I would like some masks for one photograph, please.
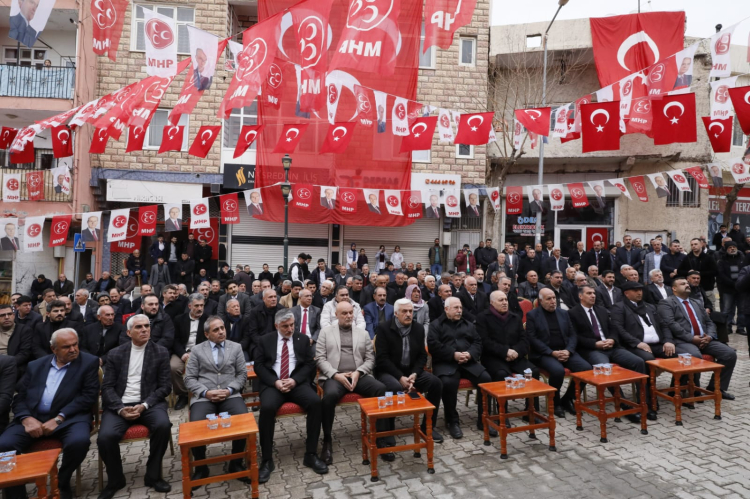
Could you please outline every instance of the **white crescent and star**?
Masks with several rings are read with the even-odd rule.
[[[747,91],[744,96],[744,100],[746,104],[750,105],[750,91]]]
[[[709,132],[714,126],[717,126],[721,128],[721,130],[719,134],[715,134],[716,139],[717,138],[722,134],[724,133],[725,129],[724,125],[720,122],[711,122],[708,127]]]
[[[482,125],[484,120],[483,116],[479,115],[473,115],[467,120],[467,124],[471,126],[471,125],[472,120],[477,119],[479,120],[479,126],[481,126]],[[472,126],[470,131],[477,131],[479,127],[475,126]],[[532,119],[536,119],[533,116]],[[540,115],[541,117],[541,113],[539,113]]]
[[[658,46],[650,36],[642,30],[633,34],[626,38],[620,46],[617,53],[617,61],[626,70],[631,71],[625,63],[625,57],[631,48],[640,43],[647,43],[654,56],[654,61],[660,61],[660,56]]]
[[[529,115],[532,120],[536,120],[536,119],[541,117],[542,115],[542,113],[540,111],[532,109],[533,110],[525,110],[525,113]],[[537,115],[536,117],[530,114],[532,113],[536,113]]]
[[[171,126],[167,131],[167,135],[170,139],[174,138],[179,131],[179,127],[177,126]]]
[[[415,137],[419,137],[420,133],[415,130],[419,129],[421,127],[422,132],[426,131],[427,129],[427,124],[423,122],[421,122],[414,125],[411,130]]]
[[[68,130],[64,129],[58,132],[57,137],[61,141],[63,145],[67,145],[67,140],[70,136],[70,132]],[[63,135],[67,136],[64,140],[61,136]]]
[[[347,128],[343,126],[338,126],[334,128],[332,132],[332,136],[334,141],[338,141],[344,137],[345,137],[348,132]],[[344,133],[340,135],[336,135],[336,132],[340,130],[344,131],[342,132]]]
[[[255,139],[257,135],[257,131],[253,130],[251,130],[247,132],[244,138],[245,142],[248,143],[249,143]],[[251,136],[252,136],[252,138],[248,138]]]
[[[591,114],[590,119],[592,125],[596,125],[594,122],[594,117],[600,114],[604,115],[606,118],[605,125],[609,122],[610,116],[607,110],[603,109],[597,109]],[[597,125],[596,128],[597,132],[603,132],[604,127],[602,126],[604,125]]]
[[[290,142],[299,135],[299,130],[296,128],[289,128],[285,134],[287,143],[288,142]],[[296,134],[292,137],[290,137],[290,132],[294,132]]]
[[[679,117],[683,115],[685,110],[684,105],[680,102],[674,101],[669,103],[663,108],[663,112],[664,116],[668,118],[667,110],[673,106],[679,107],[680,111]],[[676,116],[670,119],[671,124],[676,124],[680,121]]]
[[[210,140],[213,134],[212,130],[209,129],[205,130],[201,133],[202,144],[205,145],[208,140]],[[207,133],[208,135],[209,136],[205,137]]]

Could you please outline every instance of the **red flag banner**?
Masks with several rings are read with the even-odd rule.
[[[273,151],[273,153],[284,153],[288,154],[294,152],[309,124],[289,124],[284,126],[276,146]]]
[[[128,138],[127,143],[126,152],[138,151],[142,150],[148,124],[147,123],[146,127],[140,126],[130,126],[128,129]]]
[[[402,207],[404,214],[407,218],[416,219],[423,217],[423,208],[421,191],[417,190],[413,190],[404,192],[404,198],[402,202]]]
[[[35,163],[35,151],[33,139],[23,145],[23,150],[19,152],[15,151],[11,149],[10,158],[10,164],[20,164]]]
[[[241,129],[234,152],[233,158],[237,158],[246,152],[246,151],[252,144],[256,140],[257,136],[261,131],[265,125],[244,125]]]
[[[506,188],[506,214],[511,215],[520,215],[523,211],[523,187],[519,186],[510,186]]]
[[[311,184],[294,184],[291,205],[293,207],[308,211],[311,210],[314,198],[313,195],[315,191],[315,187]]]
[[[270,65],[268,73],[261,93],[266,104],[275,109],[279,109],[281,104],[281,93],[283,88],[285,68],[290,66],[278,58]]]
[[[152,236],[156,234],[157,209],[157,205],[150,205],[148,206],[143,206],[139,207],[138,222],[139,220],[139,236]]]
[[[745,86],[743,87],[729,88],[728,92],[735,110],[736,116],[745,135],[750,135],[750,86]]]
[[[350,214],[356,213],[357,205],[357,199],[358,197],[356,189],[345,188],[341,188],[339,191],[339,206],[342,212]]]
[[[454,140],[455,144],[472,145],[484,145],[488,143],[494,112],[486,112],[488,113],[465,114],[461,114],[456,135]]]
[[[530,132],[544,136],[549,136],[550,130],[550,126],[551,108],[547,107],[546,108],[530,109],[521,109],[515,110],[516,119]]]
[[[90,6],[93,30],[92,35],[93,51],[98,55],[107,55],[112,61],[116,61],[117,51],[122,31],[127,8],[129,3],[127,0],[91,0],[91,6]]]
[[[70,128],[66,124],[51,128],[51,135],[53,150],[53,156],[56,158],[61,158],[68,157],[73,155],[72,140],[72,136]]]
[[[221,195],[219,200],[221,212],[221,224],[238,224],[240,219],[238,197],[237,193],[231,193],[229,194]]]
[[[696,181],[700,189],[709,189],[709,185],[708,180],[701,166],[696,166],[694,167],[686,168],[685,171],[691,175]]]
[[[635,176],[628,178],[632,187],[640,201],[645,202],[649,200],[645,182],[643,176]]]
[[[26,184],[28,200],[32,201],[45,200],[43,171],[31,171],[26,173]]]
[[[110,242],[110,252],[115,253],[131,253],[136,249],[141,249],[141,236],[139,233],[139,227],[138,216],[134,210],[130,210],[128,221],[128,225],[126,237],[124,240],[114,242]]]
[[[162,140],[158,152],[159,154],[170,151],[180,151],[182,147],[184,135],[184,126],[165,125],[162,134]]]
[[[358,85],[354,85],[354,92],[357,108],[358,117],[362,126],[371,127],[375,119],[375,110],[373,105],[374,97],[371,90]]]
[[[188,152],[190,155],[201,158],[205,158],[210,150],[221,129],[221,125],[209,126],[203,126],[200,127],[196,136]]]
[[[353,135],[352,131],[353,131],[356,121],[352,122],[337,122],[330,125],[319,154],[330,153],[340,154],[345,152]]]
[[[330,44],[329,18],[333,0],[307,0],[296,4],[289,8],[298,51],[295,55],[299,58],[294,60],[304,69],[310,68],[317,72],[325,74],[328,63],[328,48]],[[282,44],[282,53],[284,48]]]
[[[587,197],[583,183],[573,183],[571,184],[567,184],[567,187],[571,196],[572,206],[575,208],[581,208],[589,206],[588,197]]]
[[[402,138],[400,150],[402,152],[418,150],[430,150],[432,145],[434,131],[437,125],[437,116],[417,118],[410,126],[410,134]]]
[[[585,104],[581,106],[582,124],[582,153],[597,151],[619,150],[620,146],[619,111],[619,101],[614,101],[594,104]]]
[[[52,218],[49,247],[54,247],[64,245],[67,240],[72,218],[72,215],[57,215]]]
[[[437,46],[443,49],[447,49],[451,46],[455,32],[462,27],[470,24],[476,4],[476,0],[427,0],[425,10],[425,36],[423,54],[432,46]]]
[[[653,133],[655,145],[664,145],[674,143],[691,143],[697,141],[696,105],[694,93],[666,96],[661,100],[653,102]]]
[[[601,87],[605,87],[622,79],[635,72],[640,71],[683,49],[685,13],[681,12],[655,12],[590,19],[590,24],[594,56]]]
[[[732,124],[733,118],[721,119],[712,120],[710,117],[701,117],[713,150],[716,153],[725,153],[731,151],[732,131]]]
[[[660,98],[670,92],[674,88],[678,72],[678,68],[675,56],[671,56],[651,66],[644,71],[647,76],[647,84],[648,94],[650,98]]]
[[[18,133],[18,129],[11,128],[7,127],[2,127],[2,129],[0,132],[0,149],[7,149],[16,137]]]

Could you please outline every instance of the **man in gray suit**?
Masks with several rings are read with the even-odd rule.
[[[240,303],[240,313],[244,319],[249,316],[252,308],[253,308],[248,294],[239,292],[239,288],[237,282],[233,281],[228,281],[226,285],[226,293],[219,298],[218,314],[222,319],[226,319],[226,305],[228,300],[235,299]]]
[[[244,355],[240,344],[227,340],[224,322],[219,316],[211,316],[204,323],[204,333],[208,340],[198,344],[192,349],[185,370],[185,385],[193,395],[190,405],[190,421],[206,420],[206,415],[227,412],[231,415],[244,414],[247,409],[241,396],[241,392],[247,380],[247,373]],[[209,476],[208,465],[195,467],[194,480],[203,479]],[[230,462],[228,473],[245,471],[241,458]],[[245,440],[234,440],[232,444],[232,454],[244,452]],[[195,461],[205,459],[205,446],[192,448]]]
[[[162,257],[159,257],[156,264],[152,265],[149,277],[149,285],[151,285],[154,292],[157,296],[161,295],[162,288],[166,285],[171,283],[170,273],[167,265]]]
[[[311,344],[317,340],[320,332],[320,321],[321,309],[312,305],[312,292],[308,289],[304,289],[299,292],[298,304],[291,308],[295,321],[295,333],[302,333],[310,338]]]
[[[737,358],[736,352],[730,347],[718,341],[716,328],[702,304],[690,297],[691,291],[690,285],[684,277],[679,276],[674,278],[672,285],[673,295],[660,301],[657,308],[662,324],[662,329],[669,329],[675,341],[675,348],[677,353],[688,353],[699,359],[705,354],[713,356],[716,362],[723,365],[720,383],[722,398],[729,400],[734,400],[734,396],[727,392]],[[714,380],[713,375],[707,389],[713,390]],[[700,379],[700,374],[695,374],[697,385]]]
[[[10,26],[9,37],[22,43],[28,47],[33,47],[36,41],[38,34],[35,29],[29,26],[34,17],[40,0],[18,0],[20,12],[10,18]]]
[[[644,284],[648,285],[651,281],[650,272],[655,269],[660,269],[661,259],[664,255],[662,248],[662,243],[658,240],[654,240],[652,247],[654,250],[646,254],[643,268]]]

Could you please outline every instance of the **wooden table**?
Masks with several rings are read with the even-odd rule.
[[[0,489],[13,486],[23,485],[27,483],[34,482],[37,487],[37,498],[59,498],[58,481],[58,469],[57,471],[58,458],[61,452],[59,448],[26,454],[18,455],[16,466],[11,472],[5,473],[0,473]],[[47,493],[47,478],[48,474],[50,478],[50,494]]]
[[[231,426],[223,429],[219,421],[219,427],[215,430],[208,430],[207,425],[207,419],[180,424],[178,442],[181,452],[183,477],[182,482],[184,499],[191,498],[192,487],[234,479],[247,478],[251,480],[252,498],[258,498],[258,474],[257,451],[256,445],[258,430],[254,415],[250,413],[231,416]],[[190,450],[194,447],[242,439],[246,439],[246,448],[244,453],[240,453],[213,457],[193,462]],[[190,480],[193,467],[246,458],[248,469],[241,472],[222,474],[198,480]]]
[[[507,459],[507,434],[528,431],[530,438],[536,439],[535,430],[540,429],[548,429],[550,438],[549,451],[556,451],[554,436],[556,424],[554,417],[554,409],[553,398],[557,389],[535,379],[527,380],[525,387],[513,389],[507,387],[505,381],[486,383],[478,385],[482,393],[483,402],[484,445],[490,446],[489,427],[495,428],[499,433],[501,448],[501,459]],[[528,399],[528,410],[506,413],[505,405],[508,400]],[[533,399],[540,396],[547,397],[548,417],[535,411]],[[528,424],[510,428],[506,426],[506,419],[511,418],[520,418],[526,415],[529,419]],[[490,416],[488,410],[488,395],[496,399],[500,414]],[[537,424],[534,418],[543,422]]]
[[[598,417],[600,425],[600,442],[604,443],[608,442],[606,429],[607,419],[614,418],[616,422],[620,422],[620,417],[639,413],[641,417],[641,434],[647,435],[647,415],[648,409],[646,401],[646,383],[649,376],[614,365],[612,365],[612,375],[599,374],[595,375],[593,370],[577,372],[571,374],[575,387],[576,398],[575,403],[577,430],[582,432],[582,413],[585,412]],[[625,399],[620,397],[620,386],[640,382],[641,403]],[[581,382],[594,386],[597,392],[597,399],[585,402],[581,401]],[[615,391],[611,397],[605,397],[605,389],[613,387]],[[614,412],[606,412],[606,403],[614,403]],[[631,408],[621,409],[622,403]]]
[[[676,418],[675,425],[682,426],[681,408],[683,403],[690,403],[714,399],[715,403],[715,420],[721,420],[721,404],[722,396],[720,388],[720,375],[723,365],[698,358],[692,356],[691,365],[687,366],[680,364],[678,358],[647,360],[650,370],[652,406],[656,406],[657,396],[673,402],[675,407]],[[714,392],[695,386],[693,374],[713,371],[714,377]],[[656,378],[661,371],[665,371],[673,375],[673,386],[657,390],[656,385]],[[679,385],[682,376],[687,376],[688,381],[687,385]],[[682,390],[688,390],[690,397],[682,397]],[[693,395],[696,391],[706,394],[699,396]],[[671,391],[675,394],[670,396]]]
[[[245,400],[250,399],[254,399],[244,404],[249,408],[256,407],[260,407],[259,392],[247,392],[242,394],[242,396]],[[257,375],[254,370],[254,365],[246,365],[247,371],[247,378],[250,383],[252,390],[252,383],[257,379]]]
[[[428,473],[434,474],[433,453],[434,444],[432,436],[432,415],[435,407],[420,394],[420,398],[415,400],[406,395],[404,404],[398,405],[395,393],[393,399],[393,405],[382,409],[378,409],[378,397],[358,399],[361,410],[361,438],[363,449],[363,464],[371,466],[371,481],[375,482],[379,480],[377,468],[378,460],[378,455],[393,452],[414,451],[414,457],[421,457],[420,449],[427,448],[427,457]],[[413,427],[397,430],[378,432],[376,428],[377,419],[392,418],[402,416],[413,416]],[[383,448],[377,448],[376,441],[380,437],[413,434],[415,443]],[[424,415],[426,420],[426,432],[421,431],[419,420],[420,415]],[[424,442],[419,441],[424,438]]]

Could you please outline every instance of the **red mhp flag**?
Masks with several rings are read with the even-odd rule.
[[[454,140],[455,144],[472,145],[484,145],[488,143],[494,112],[486,112],[488,113],[465,114],[461,114],[456,136]]]
[[[71,223],[72,215],[56,215],[58,216],[53,216],[51,226],[49,247],[54,247],[63,245],[66,243]]]
[[[121,35],[126,12],[129,2],[126,0],[91,0],[91,7],[90,5],[93,32],[92,33],[93,52],[99,55],[107,55],[112,61],[116,61],[117,50]]]
[[[455,32],[463,26],[470,24],[476,4],[476,0],[427,0],[425,11],[425,38],[424,42],[423,53],[430,47],[435,45],[443,49],[447,49],[451,46]]]
[[[20,164],[35,163],[35,151],[33,139],[23,144],[23,151],[16,151],[11,148],[10,159],[10,164]]]
[[[16,137],[18,133],[18,129],[11,128],[7,127],[2,127],[2,129],[0,132],[0,149],[7,149]]]
[[[163,128],[161,145],[158,151],[159,154],[170,151],[180,151],[182,148],[184,132],[184,126],[177,126],[167,125]]]
[[[695,97],[693,93],[663,97],[663,100],[653,101],[653,133],[655,145],[664,145],[674,143],[691,143],[697,141],[697,133]]]
[[[307,124],[288,124],[283,127],[278,143],[272,152],[275,153],[293,153],[297,146],[301,138],[308,126]]]
[[[649,198],[647,193],[645,181],[643,176],[636,176],[628,178],[634,191],[635,191],[640,201],[644,202],[648,202]]]
[[[187,71],[181,92],[175,105],[169,113],[168,117],[169,123],[177,125],[182,114],[191,114],[198,102],[201,98],[205,90],[198,90],[194,83],[194,74],[192,62],[191,62]],[[229,39],[225,39],[218,42],[218,51],[216,61],[218,61],[225,50]]]
[[[358,190],[349,188],[339,188],[339,207],[342,212],[351,214],[356,213],[357,203],[357,194]]]
[[[685,12],[652,12],[600,18],[590,18],[590,24],[594,56],[601,87],[606,87],[671,55],[683,50]]]
[[[68,157],[73,155],[72,142],[72,136],[70,128],[66,124],[51,128],[51,134],[53,150],[53,156],[56,158],[61,158]]]
[[[701,117],[713,150],[716,153],[731,152],[732,126],[733,117],[722,120],[718,119],[713,121],[710,117]]]
[[[520,215],[523,210],[523,187],[519,186],[510,186],[506,188],[506,214],[511,215]]]
[[[89,153],[94,154],[101,154],[105,152],[107,144],[109,138],[108,129],[104,128],[96,128],[93,135],[92,141],[90,147]]]
[[[242,155],[252,144],[256,139],[257,135],[260,133],[264,126],[265,125],[244,125],[241,129],[234,153],[233,158],[236,158]]]
[[[26,173],[26,183],[28,198],[29,201],[45,200],[44,189],[44,184],[43,171],[31,171]]]
[[[352,137],[352,132],[357,122],[338,122],[330,125],[323,144],[320,150],[320,154],[329,153],[343,153],[347,148]]]
[[[374,99],[371,89],[354,84],[354,94],[357,104],[357,111],[360,122],[363,126],[371,127],[376,118],[374,106],[373,105]]]
[[[709,189],[709,185],[708,180],[701,166],[696,166],[694,167],[686,168],[685,171],[691,175],[696,181],[700,189]]]
[[[743,87],[729,88],[728,92],[735,110],[736,116],[745,135],[750,135],[750,86],[745,86]]]
[[[573,183],[567,185],[571,198],[572,204],[574,208],[582,208],[588,206],[589,204],[588,200],[583,183]]]
[[[404,198],[402,201],[402,209],[404,214],[407,218],[416,219],[423,217],[423,208],[421,191],[415,190],[404,192]]]
[[[157,209],[157,205],[139,206],[138,223],[139,221],[139,236],[152,236],[156,234]]]
[[[238,197],[237,193],[231,193],[220,196],[221,224],[237,224],[240,220]]]
[[[324,74],[328,64],[328,49],[331,41],[329,37],[329,17],[333,0],[307,0],[296,4],[289,8],[292,19],[292,25],[299,53],[300,66],[304,69],[311,68]]]
[[[210,150],[221,129],[221,125],[216,125],[214,126],[201,126],[188,152],[190,155],[201,158],[205,158]]]
[[[649,98],[660,98],[665,95],[673,89],[677,78],[678,67],[674,56],[670,56],[655,64],[650,67],[643,73],[647,75],[647,84]]]
[[[273,109],[280,109],[281,103],[281,95],[285,76],[284,75],[284,68],[288,65],[278,58],[270,65],[266,80],[261,90],[262,99]]]
[[[548,136],[550,132],[550,122],[551,110],[550,106],[545,108],[529,109],[523,109],[515,110],[515,114],[516,118],[529,132],[544,136]]]
[[[317,71],[312,68],[296,68],[297,85],[299,113],[310,113],[314,111],[320,111],[325,107],[327,95],[325,91],[326,87],[325,83],[326,77],[325,72]]]
[[[620,146],[619,113],[619,101],[591,104],[584,104],[581,106],[582,130],[582,153],[597,151],[619,150]]]
[[[128,136],[126,152],[138,151],[142,150],[148,124],[147,123],[146,127],[140,126],[130,126],[128,129]]]
[[[652,136],[653,120],[653,110],[651,100],[647,97],[641,97],[632,101],[629,117],[626,121],[626,127],[625,134],[642,133],[650,137]]]
[[[291,205],[294,207],[309,211],[312,206],[314,187],[312,184],[294,184],[293,189]]]
[[[437,125],[437,116],[429,117],[417,118],[410,127],[410,134],[402,138],[400,152],[407,152],[417,150],[431,150],[434,131]],[[489,121],[491,124],[491,117]]]

